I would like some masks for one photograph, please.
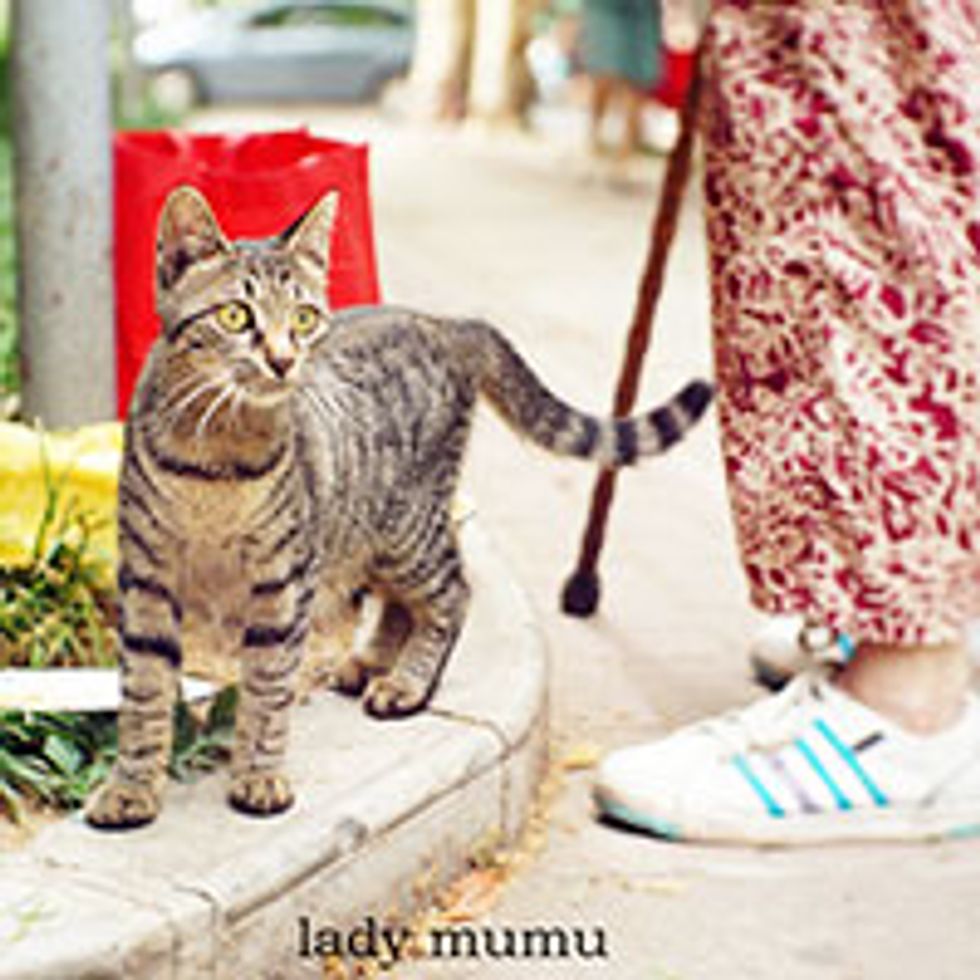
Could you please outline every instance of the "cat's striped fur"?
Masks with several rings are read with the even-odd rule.
[[[476,402],[483,394],[519,432],[550,451],[616,467],[671,447],[692,426],[710,401],[710,386],[696,381],[654,412],[629,420],[600,420],[569,407],[549,392],[499,332],[481,321],[444,319],[385,306],[330,313],[322,301],[335,199],[330,195],[279,239],[257,243],[226,241],[201,195],[185,187],[171,195],[160,220],[157,300],[165,327],[146,364],[130,413],[119,496],[123,700],[118,763],[87,809],[88,820],[100,826],[131,826],[151,820],[159,809],[171,739],[171,715],[187,617],[202,603],[219,609],[226,628],[240,638],[241,678],[230,800],[240,810],[262,814],[281,811],[293,800],[282,766],[296,675],[318,590],[372,590],[382,609],[371,642],[337,669],[336,687],[363,698],[367,711],[380,718],[404,717],[426,706],[464,621],[469,592],[449,512]]]

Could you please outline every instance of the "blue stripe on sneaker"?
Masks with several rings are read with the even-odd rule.
[[[752,768],[746,758],[742,754],[737,754],[732,759],[732,763],[763,802],[771,817],[781,818],[785,816],[785,811],[772,795]]]
[[[836,750],[843,760],[862,783],[874,803],[878,806],[888,806],[888,799],[860,763],[855,754],[836,734],[823,719],[818,719],[814,722],[814,726],[832,747]]]
[[[795,740],[795,745],[833,796],[839,810],[849,810],[853,808],[851,802],[831,776],[813,750],[802,737]]]

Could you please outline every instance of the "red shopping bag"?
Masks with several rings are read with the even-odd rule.
[[[664,46],[660,50],[661,64],[660,75],[650,92],[650,96],[656,101],[670,108],[679,109],[683,104],[693,74],[695,54],[694,49],[680,50]]]
[[[159,212],[169,192],[182,183],[192,184],[206,195],[228,237],[262,238],[281,232],[329,190],[338,189],[340,204],[334,234],[328,297],[332,307],[377,303],[379,296],[368,183],[366,147],[319,138],[300,130],[246,135],[202,135],[170,131],[117,133],[114,145],[115,179],[115,277],[118,407],[121,416],[125,415],[140,368],[160,328],[155,310],[155,239]]]

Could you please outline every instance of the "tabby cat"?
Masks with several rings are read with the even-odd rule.
[[[318,589],[370,590],[382,608],[371,642],[337,667],[334,685],[349,695],[363,695],[367,712],[380,719],[416,713],[429,702],[462,625],[469,595],[450,510],[477,396],[483,394],[516,430],[550,451],[616,467],[671,447],[702,414],[712,397],[709,384],[694,381],[662,407],[636,419],[603,421],[578,412],[552,396],[496,329],[483,322],[446,319],[389,307],[329,311],[323,301],[337,197],[331,192],[277,239],[231,242],[223,235],[204,197],[189,187],[175,190],[164,205],[158,232],[157,295],[163,330],[147,361],[129,414],[119,494],[122,695],[118,763],[86,808],[88,821],[102,827],[136,826],[152,820],[159,810],[172,738],[171,722],[187,612],[201,592],[218,601],[238,639],[241,675],[229,800],[234,807],[250,814],[272,814],[288,808],[294,798],[282,767],[296,674]]]

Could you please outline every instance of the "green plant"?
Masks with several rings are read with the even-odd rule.
[[[16,821],[22,821],[27,804],[66,810],[80,807],[94,786],[106,776],[117,752],[116,718],[114,713],[36,713],[8,711],[0,713],[0,808]],[[175,734],[170,766],[171,776],[187,782],[201,773],[215,769],[229,757],[233,733],[237,690],[229,687],[220,691],[202,717],[183,702],[178,703],[174,712]]]
[[[175,735],[170,767],[171,776],[182,781],[192,779],[200,773],[213,770],[229,758],[233,741],[234,723],[238,695],[237,688],[230,686],[221,690],[211,703],[202,721],[185,702],[180,702],[175,709]]]
[[[45,508],[35,536],[31,561],[26,567],[0,568],[0,666],[107,666],[115,662],[116,637],[115,633],[116,597],[108,584],[110,577],[107,562],[92,546],[92,534],[100,527],[98,518],[79,510],[72,499],[66,499],[65,478],[55,480],[45,459]]]
[[[115,753],[115,723],[113,714],[82,715],[62,713],[43,714],[7,711],[0,714],[0,802],[15,820],[22,820],[25,800],[57,808],[72,808],[81,804],[91,789],[107,772]]]

